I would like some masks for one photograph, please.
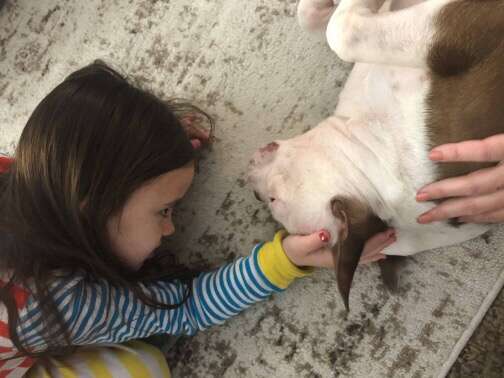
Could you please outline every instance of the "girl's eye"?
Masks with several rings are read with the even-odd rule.
[[[162,217],[166,218],[170,217],[171,213],[172,215],[173,208],[171,207],[168,208],[162,209],[160,213]]]

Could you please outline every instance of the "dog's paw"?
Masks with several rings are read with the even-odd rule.
[[[298,23],[305,29],[311,31],[321,30],[325,28],[334,10],[340,1],[326,0],[300,0],[297,10]]]

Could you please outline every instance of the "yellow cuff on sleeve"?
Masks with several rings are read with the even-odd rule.
[[[283,230],[276,233],[273,241],[264,244],[258,252],[258,260],[260,268],[266,277],[271,283],[280,288],[283,289],[287,288],[292,281],[296,278],[308,275],[313,271],[313,268],[301,268],[295,265],[290,261],[285,252],[282,245],[283,238],[288,234]]]

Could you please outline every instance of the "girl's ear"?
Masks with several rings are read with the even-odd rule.
[[[346,310],[349,311],[349,298],[350,290],[354,274],[359,262],[366,241],[372,236],[379,232],[385,231],[388,227],[383,221],[374,214],[369,206],[363,202],[355,198],[341,196],[337,196],[332,199],[330,204],[332,213],[338,220],[340,224],[338,231],[338,240],[332,249],[336,274],[337,278],[338,288],[344,302]]]

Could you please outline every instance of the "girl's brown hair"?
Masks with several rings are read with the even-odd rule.
[[[118,73],[103,63],[98,61],[73,73],[46,96],[36,108],[24,128],[15,153],[15,160],[8,172],[0,175],[0,270],[9,273],[10,281],[0,291],[0,298],[8,308],[10,336],[21,354],[36,355],[23,345],[18,331],[19,315],[9,288],[14,284],[29,288],[34,298],[40,305],[45,322],[43,336],[48,346],[47,353],[58,354],[68,350],[70,339],[62,318],[49,292],[51,282],[59,272],[83,274],[85,280],[105,279],[112,285],[129,288],[145,303],[152,306],[171,309],[181,305],[160,303],[149,297],[141,290],[140,281],[157,278],[147,274],[145,270],[138,272],[130,271],[113,252],[106,231],[106,223],[110,216],[120,212],[130,195],[143,184],[159,175],[184,166],[196,157],[180,119],[186,113],[199,114],[211,122],[207,115],[194,106],[178,101],[164,102],[151,94],[132,85]],[[192,273],[173,265],[170,270],[158,272],[169,278],[188,278]]]

